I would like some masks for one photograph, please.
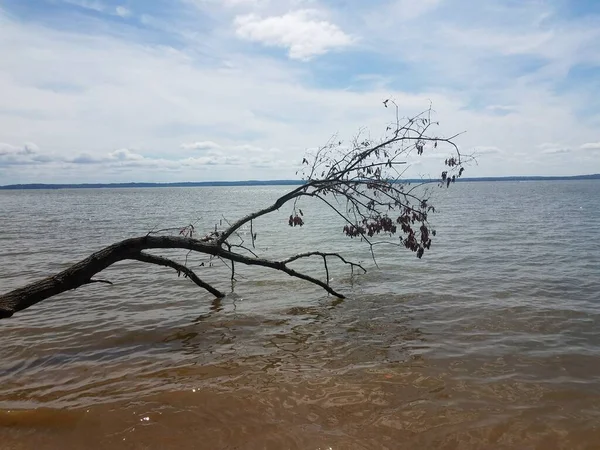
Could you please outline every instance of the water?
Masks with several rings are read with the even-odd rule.
[[[352,275],[344,265],[330,266],[334,286],[349,296],[341,302],[314,286],[281,273],[236,265],[236,283],[231,285],[229,268],[200,255],[187,257],[201,278],[232,294],[219,302],[169,269],[122,261],[101,275],[115,285],[90,285],[43,302],[0,323],[0,449],[37,448],[378,449],[483,449],[600,449],[600,183],[596,182],[464,183],[436,192],[438,212],[433,218],[438,234],[431,252],[420,261],[409,251],[379,246],[377,270],[361,242],[342,237],[341,224],[316,205],[304,205],[306,227],[290,229],[287,225],[288,208],[256,224],[258,252],[279,258],[310,249],[339,250],[369,267],[367,275]],[[197,228],[207,231],[224,218],[233,219],[264,205],[286,191],[285,187],[32,191],[0,192],[0,291],[6,291],[59,270],[114,241],[146,233],[152,229],[196,223]],[[321,261],[299,262],[298,269],[322,277]],[[185,262],[185,252],[160,253]],[[249,228],[241,231],[249,244]]]

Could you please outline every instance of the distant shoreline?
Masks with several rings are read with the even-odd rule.
[[[0,186],[0,190],[31,190],[54,189],[87,189],[110,188],[150,188],[173,187],[212,187],[235,186],[270,186],[299,185],[303,184],[303,180],[247,180],[245,181],[217,181],[195,182],[152,183],[146,182],[114,183],[58,184],[44,184],[40,183],[24,184],[17,184]],[[461,182],[494,182],[517,181],[551,181],[600,180],[600,174],[593,174],[589,175],[565,176],[520,176],[498,177],[465,178],[458,180]],[[407,179],[406,182],[432,182],[438,180],[411,179]]]

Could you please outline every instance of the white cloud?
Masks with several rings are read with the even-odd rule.
[[[345,33],[336,25],[320,18],[318,13],[313,10],[299,10],[279,16],[274,16],[262,18],[254,14],[250,14],[236,17],[235,22],[236,32],[239,37],[252,41],[259,42],[265,45],[287,48],[289,52],[289,57],[293,59],[308,60],[315,56],[324,54],[331,50],[348,46],[353,42],[353,38]]]
[[[386,7],[382,7],[387,17],[382,20],[389,20],[400,21],[413,20],[430,12],[438,7],[443,0],[422,0],[418,1],[410,0],[393,0]]]
[[[246,152],[255,153],[264,153],[265,151],[266,150],[262,148],[257,146],[246,144],[242,145],[241,145],[234,147],[235,150],[246,153]]]
[[[129,149],[120,149],[104,154],[85,152],[81,153],[75,157],[65,159],[64,162],[76,164],[96,164],[119,165],[134,163],[138,163],[149,159],[144,157],[144,156]]]
[[[557,142],[544,142],[540,144],[537,147],[543,150],[553,149],[558,148],[562,146],[562,144]]]
[[[9,155],[18,154],[23,152],[23,149],[14,146],[9,144],[3,143],[0,142],[0,157]]]
[[[39,147],[35,144],[31,143],[24,144],[22,147],[16,146],[9,144],[0,142],[0,156],[21,155],[29,155],[35,153],[39,151]]]
[[[74,6],[92,11],[111,14],[124,18],[130,17],[132,13],[131,10],[124,6],[118,6],[113,9],[108,7],[105,3],[99,0],[62,0],[63,2]]]
[[[581,146],[581,149],[588,150],[600,150],[600,142],[589,142],[591,143],[586,143]]]
[[[24,144],[23,151],[25,154],[35,154],[40,152],[40,148],[36,144],[31,142],[28,142]]]
[[[479,146],[474,149],[474,152],[475,156],[486,155],[496,155],[502,153],[502,152],[498,147],[492,146]]]
[[[227,6],[231,7],[242,6],[251,6],[255,7],[261,4],[265,4],[267,2],[264,0],[223,0],[223,3]]]
[[[514,107],[510,105],[487,105],[484,110],[486,110],[493,114],[509,114],[515,111]]]
[[[29,142],[21,146],[16,146],[0,142],[0,168],[10,166],[32,166],[45,164],[60,159],[56,156],[51,154],[45,154],[41,152],[39,147],[35,143]]]
[[[553,155],[570,153],[574,150],[568,147],[556,147],[554,148],[548,148],[544,149],[541,153],[547,155]]]
[[[185,150],[197,150],[202,151],[217,150],[221,148],[220,145],[212,141],[195,141],[197,142],[182,143],[180,147]]]
[[[561,154],[570,153],[573,149],[567,146],[560,142],[545,142],[538,145],[537,148],[540,149],[540,154],[545,155],[554,155]]]
[[[259,5],[263,5],[269,2],[269,0],[185,0],[189,3],[193,4],[202,9],[207,6],[223,6],[228,7],[247,6],[254,7]]]
[[[139,161],[145,158],[141,155],[136,153],[128,149],[119,149],[109,153],[109,158],[119,161]]]
[[[116,15],[121,16],[119,17],[125,18],[129,17],[131,14],[131,10],[123,6],[117,6],[115,10]]]
[[[449,41],[466,48],[470,47],[491,50],[498,53],[506,55],[521,54],[535,54],[540,52],[553,40],[554,34],[550,31],[531,31],[527,33],[514,35],[508,31],[503,31],[473,28],[467,29],[461,29],[445,27],[444,34]]]
[[[176,159],[169,159],[145,156],[127,149],[122,149],[102,155],[95,155],[88,153],[82,153],[75,157],[62,161],[50,160],[38,163],[58,170],[68,170],[69,165],[77,167],[77,171],[83,170],[84,167],[95,166],[100,173],[107,173],[117,170],[121,173],[143,172],[144,176],[136,179],[146,180],[149,173],[162,174],[161,170],[165,170],[170,173],[203,173],[203,179],[215,179],[211,175],[230,170],[291,170],[293,166],[289,161],[280,158],[276,159],[259,148],[254,149],[255,153],[250,153],[239,146],[225,152],[215,152],[196,157],[188,157]],[[252,178],[248,175],[246,179]]]
[[[83,8],[99,12],[103,12],[106,8],[105,4],[98,0],[62,0],[66,3]]]

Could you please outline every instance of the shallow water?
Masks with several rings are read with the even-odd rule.
[[[0,448],[176,448],[239,449],[432,449],[600,449],[600,182],[575,182],[463,183],[435,193],[439,212],[433,219],[439,234],[430,253],[419,261],[408,251],[380,247],[377,270],[360,242],[342,237],[340,224],[316,206],[304,205],[306,227],[291,229],[286,225],[287,210],[256,225],[259,251],[277,258],[307,249],[340,250],[369,267],[368,274],[351,276],[346,267],[331,267],[334,285],[349,296],[342,302],[326,295],[314,286],[279,273],[236,266],[238,281],[231,287],[228,269],[199,256],[188,260],[201,277],[232,293],[220,302],[169,270],[127,261],[103,273],[115,286],[91,285],[47,301],[0,323]],[[264,205],[285,191],[284,187],[121,190],[0,191],[0,292],[59,270],[107,244],[154,229],[195,222],[200,229],[209,230],[225,215],[231,219]],[[316,275],[323,275],[319,260],[297,266]],[[183,262],[186,253],[168,253]]]

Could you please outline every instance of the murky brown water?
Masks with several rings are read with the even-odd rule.
[[[242,269],[234,293],[217,304],[187,281],[162,270],[126,262],[106,272],[116,286],[90,286],[54,299],[0,323],[0,449],[111,448],[308,449],[600,449],[600,259],[598,183],[554,183],[457,185],[456,196],[440,198],[442,205],[463,205],[464,217],[439,216],[439,246],[422,262],[407,254],[382,255],[380,269],[352,279],[343,268],[331,272],[350,298],[340,302],[301,282],[265,271]],[[189,211],[201,201],[206,227],[213,223],[223,202],[223,190],[189,189],[178,190],[0,193],[0,288],[4,290],[57,269],[106,243],[159,225],[190,222]],[[267,253],[292,253],[294,242],[327,250],[342,245],[358,259],[366,258],[357,244],[327,239],[329,223],[312,230],[309,223],[302,235],[290,235],[287,228],[273,225],[262,242]],[[229,192],[232,216],[277,194],[281,188]],[[227,286],[227,268],[211,267],[200,273],[223,289]],[[512,202],[516,197],[527,198],[525,208]],[[562,214],[568,220],[556,228]]]

